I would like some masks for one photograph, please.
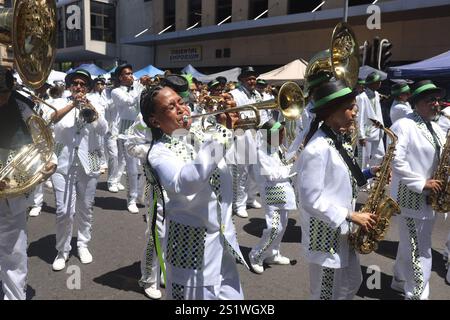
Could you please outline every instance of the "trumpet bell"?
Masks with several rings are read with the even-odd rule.
[[[299,119],[302,113],[305,106],[305,98],[303,93],[299,85],[294,82],[286,82],[281,86],[278,96],[278,106],[281,112],[286,119],[290,120],[294,120]]]
[[[56,4],[55,0],[16,0],[13,9],[7,8],[0,9],[0,43],[13,46],[15,67],[21,78],[28,86],[35,89],[41,87],[45,82],[50,72],[55,58],[57,29]]]

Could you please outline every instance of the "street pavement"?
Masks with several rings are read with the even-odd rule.
[[[95,202],[92,237],[90,249],[94,259],[92,264],[82,265],[77,255],[75,232],[72,241],[72,253],[64,271],[52,272],[51,265],[56,255],[55,244],[55,204],[52,191],[45,188],[45,205],[39,217],[28,217],[29,268],[27,298],[37,300],[73,299],[78,300],[126,300],[147,300],[138,284],[140,273],[140,262],[144,246],[144,234],[146,226],[144,219],[146,208],[141,206],[139,214],[130,214],[126,209],[126,192],[114,193],[108,192],[105,180],[107,175],[102,175],[98,187]],[[296,211],[290,213],[288,225],[281,246],[281,253],[291,259],[291,266],[267,266],[263,274],[259,275],[248,270],[241,264],[238,268],[246,300],[308,300],[309,276],[307,264],[300,254],[301,231],[298,211]],[[394,219],[385,241],[381,242],[377,251],[368,255],[360,256],[362,272],[364,277],[363,283],[355,299],[376,299],[389,300],[404,299],[401,295],[390,288],[392,273],[398,242],[396,217]],[[450,222],[439,214],[433,232],[433,264],[430,284],[432,300],[450,299],[450,285],[445,282],[446,271],[442,256],[447,235],[450,229]],[[261,209],[248,209],[249,218],[245,219],[235,216],[234,219],[242,252],[248,261],[248,253],[258,241],[265,225],[264,215]],[[361,194],[360,200],[366,196]],[[379,273],[373,272],[378,269]]]

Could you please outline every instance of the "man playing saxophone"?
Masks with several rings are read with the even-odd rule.
[[[412,94],[410,100],[414,112],[395,122],[391,129],[398,137],[396,152],[392,165],[393,172],[391,187],[391,197],[396,200],[401,209],[401,214],[399,218],[399,244],[394,269],[394,276],[391,287],[396,290],[405,292],[405,299],[428,299],[430,291],[429,284],[432,263],[431,244],[431,236],[435,218],[435,212],[426,197],[443,189],[443,182],[432,178],[440,159],[445,139],[445,134],[433,120],[439,112],[439,101],[445,94],[445,90],[438,87],[429,80],[424,80],[416,83],[411,89]]]
[[[27,261],[27,240],[26,217],[27,207],[31,205],[32,193],[15,196],[0,197],[0,279],[5,300],[26,300]],[[19,148],[34,143],[26,122],[33,114],[33,102],[13,90],[13,77],[11,71],[0,65],[0,169],[4,169],[16,157]],[[53,159],[46,164],[42,172],[43,182],[56,170],[56,160],[53,154]],[[7,177],[0,181],[0,195],[12,187],[13,181]]]

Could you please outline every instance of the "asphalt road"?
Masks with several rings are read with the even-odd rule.
[[[53,272],[51,266],[56,254],[55,245],[55,206],[52,191],[45,189],[45,205],[39,217],[28,218],[29,244],[29,269],[27,295],[28,299],[47,300],[61,299],[138,300],[147,300],[138,284],[140,273],[140,261],[144,245],[144,233],[146,225],[144,221],[145,208],[141,207],[139,214],[133,215],[126,210],[125,192],[114,194],[107,191],[104,174],[98,185],[94,213],[94,220],[90,250],[94,258],[93,264],[81,265],[76,252],[76,238],[72,239],[72,252],[65,271]],[[300,252],[301,231],[298,212],[291,212],[281,247],[282,253],[291,258],[291,266],[268,266],[263,274],[259,275],[245,269],[242,265],[238,266],[246,300],[297,300],[308,299],[309,277],[307,265]],[[361,256],[361,266],[364,277],[363,283],[355,299],[404,299],[389,287],[398,243],[396,220],[394,217],[389,233],[375,253]],[[431,299],[450,299],[450,285],[444,281],[446,272],[442,258],[443,249],[450,227],[450,222],[439,215],[433,233],[433,263],[431,281]],[[238,238],[245,258],[261,236],[265,223],[262,210],[249,209],[249,219],[235,218]],[[375,274],[368,266],[378,266],[380,273]],[[368,279],[369,286],[365,285]]]

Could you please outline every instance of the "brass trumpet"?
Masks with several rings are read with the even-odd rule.
[[[282,86],[276,99],[266,101],[227,109],[219,110],[203,114],[189,116],[185,116],[183,120],[186,122],[190,119],[212,116],[223,113],[232,113],[246,111],[251,111],[255,114],[254,118],[243,118],[238,122],[237,127],[244,129],[256,128],[259,126],[260,122],[259,110],[279,109],[280,111],[286,119],[294,120],[299,118],[305,106],[305,98],[301,89],[295,82],[285,82]]]

